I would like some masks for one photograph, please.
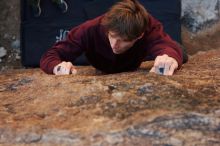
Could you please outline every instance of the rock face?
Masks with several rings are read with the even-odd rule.
[[[0,70],[5,70],[13,68],[20,68],[22,67],[20,61],[21,63],[20,54],[20,46],[19,42],[20,38],[20,0],[15,0],[17,1],[11,0],[1,0],[0,7],[0,47],[4,47],[5,48],[7,52],[6,56],[2,58],[0,56],[1,61],[0,62]]]
[[[79,68],[79,73],[74,76],[55,76],[47,75],[38,69],[30,70],[15,70],[0,72],[0,145],[17,145],[21,146],[28,145],[60,145],[83,146],[87,145],[96,146],[122,146],[145,145],[164,146],[202,145],[220,146],[220,140],[220,42],[220,24],[218,21],[220,17],[220,4],[219,0],[182,0],[183,43],[189,54],[197,54],[191,57],[189,62],[182,67],[174,76],[168,77],[151,74],[147,73],[151,64],[145,63],[138,71],[111,75],[104,75],[97,72],[92,67],[87,67]],[[5,66],[18,66],[15,53],[19,48],[19,1],[9,0],[3,0],[0,13],[0,38],[1,46],[5,47],[7,51],[7,55],[0,64],[0,68],[11,68]],[[207,51],[207,52],[196,53],[199,51]],[[209,51],[211,49],[218,49]]]
[[[210,1],[204,0],[182,0],[182,31],[182,36],[183,44],[187,50],[188,54],[194,54],[198,52],[199,51],[206,51],[211,49],[215,49],[219,48],[220,44],[219,39],[220,41],[220,21],[219,23],[220,15],[220,1],[218,0],[208,0]]]
[[[218,40],[220,40],[220,24],[219,20],[220,16],[220,4],[219,0],[182,0],[182,14],[183,34],[182,41],[183,39],[183,44],[187,49],[188,54],[194,54],[201,50],[204,51],[218,48],[220,45]],[[0,65],[0,70],[4,70],[16,68],[22,68],[19,49],[20,45],[19,38],[20,40],[20,0],[2,0],[0,7],[1,11],[0,12],[0,47],[4,47],[7,51],[7,55],[3,58],[1,58]],[[214,25],[217,24],[217,26]]]
[[[173,76],[162,76],[148,73],[149,68],[151,67],[149,63],[144,63],[138,71],[132,72],[109,75],[105,75],[98,73],[92,67],[79,67],[78,75],[60,76],[47,75],[38,69],[32,70],[14,70],[0,73],[0,144],[7,145],[64,145],[83,146],[87,145],[96,146],[119,146],[148,145],[163,146],[167,145],[171,146],[196,145],[220,145],[220,49],[204,53],[200,53],[191,57],[190,61],[186,64]]]
[[[199,32],[195,34],[195,33],[190,32],[188,29],[183,27],[182,30],[182,36],[183,44],[186,48],[189,55],[190,54],[191,55],[196,53],[200,51],[207,51],[211,49],[218,49],[220,45],[220,22],[214,25],[210,28]]]
[[[183,0],[182,3],[182,19],[183,24],[193,32],[198,32],[196,31],[202,30],[203,27],[208,25],[220,19],[220,5],[219,0],[208,0],[210,1],[204,0],[193,0],[195,1],[189,0]]]

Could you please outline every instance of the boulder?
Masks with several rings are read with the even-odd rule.
[[[175,146],[192,145],[220,145],[220,139],[220,49],[204,52],[200,52],[192,56],[187,64],[185,64],[172,76],[164,76],[153,74],[148,72],[152,65],[152,62],[145,62],[137,71],[114,74],[103,74],[90,67],[78,67],[78,74],[61,76],[47,75],[38,69],[18,70],[9,70],[0,73],[0,144],[7,145],[60,145],[83,146],[87,145],[96,146],[106,146],[161,145],[171,145]]]
[[[200,30],[204,29],[204,27],[210,26],[214,22],[219,20],[220,5],[219,0],[208,0],[210,1],[202,0],[193,0],[195,1],[189,0],[186,0],[182,1],[182,21],[185,26],[193,32],[196,32]]]
[[[5,57],[7,55],[7,51],[4,47],[0,47],[0,58]]]

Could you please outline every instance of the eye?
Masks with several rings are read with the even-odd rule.
[[[115,37],[113,35],[109,34],[109,38],[110,38],[114,39]]]
[[[121,40],[124,42],[130,42],[130,40],[126,39]]]

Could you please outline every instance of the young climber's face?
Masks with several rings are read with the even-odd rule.
[[[132,40],[128,40],[124,39],[118,35],[117,34],[117,33],[110,31],[108,33],[108,38],[112,49],[115,54],[121,54],[123,53],[132,47],[134,44],[139,38]]]

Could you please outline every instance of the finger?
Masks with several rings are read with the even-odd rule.
[[[71,62],[67,62],[66,65],[66,67],[71,69],[73,65]]]
[[[66,64],[66,68],[68,72],[69,70],[68,74],[71,74],[72,72],[73,64],[71,62],[67,62]]]
[[[161,56],[157,56],[155,60],[154,65],[150,72],[155,72],[153,73],[159,74],[159,66],[161,66],[161,65],[160,61],[161,63],[160,59],[161,61]]]
[[[160,59],[161,61],[161,56],[157,56],[155,60],[154,65],[155,68],[159,68],[160,62],[161,62]]]
[[[77,70],[75,68],[71,68],[71,74],[75,74],[73,75],[77,74]]]
[[[164,75],[169,75],[170,69],[170,68],[172,64],[171,60],[168,59],[165,63],[164,71]]]
[[[57,66],[55,70],[56,71],[55,74],[58,75],[62,75],[63,73],[63,68],[62,64],[61,64]]]
[[[64,66],[68,63],[64,61],[59,64],[62,66]]]
[[[67,75],[67,74],[71,74],[71,69],[73,66],[71,62],[63,62],[62,67],[63,67],[62,74]]]
[[[167,58],[165,57],[167,56],[159,56],[155,61],[155,65],[156,63],[155,68],[155,73],[163,75],[162,74],[164,73],[165,63]]]
[[[62,71],[60,70],[62,70],[62,66],[59,66],[59,70],[57,66],[56,70],[55,75],[62,75]]]
[[[169,70],[168,75],[173,75],[174,71],[178,68],[178,64],[175,62],[173,63],[172,63]]]
[[[63,75],[68,74],[68,70],[66,68],[65,63],[60,63],[62,64],[58,65],[53,69],[55,70],[54,73],[56,75]]]
[[[66,62],[64,61],[54,67],[53,72],[55,75],[61,75],[65,73],[65,68],[64,70]],[[63,69],[63,67],[64,67],[64,68]]]
[[[55,66],[53,70],[53,72],[56,76],[57,74],[58,71],[56,70],[58,70],[58,66]]]
[[[57,67],[57,75],[63,75],[64,73],[64,68],[61,64],[59,69],[59,71]]]
[[[69,70],[69,74],[76,74],[77,72],[77,71],[71,62],[67,62],[66,65],[66,66]]]
[[[151,72],[156,73],[154,65],[149,72]]]
[[[61,62],[61,63],[56,66],[55,66],[54,70],[54,74],[57,75],[61,75],[62,73],[61,69],[62,71],[62,67],[64,63],[64,62]]]
[[[62,71],[63,75],[71,74],[70,73],[70,68],[69,68],[66,66],[61,68],[64,69]]]

